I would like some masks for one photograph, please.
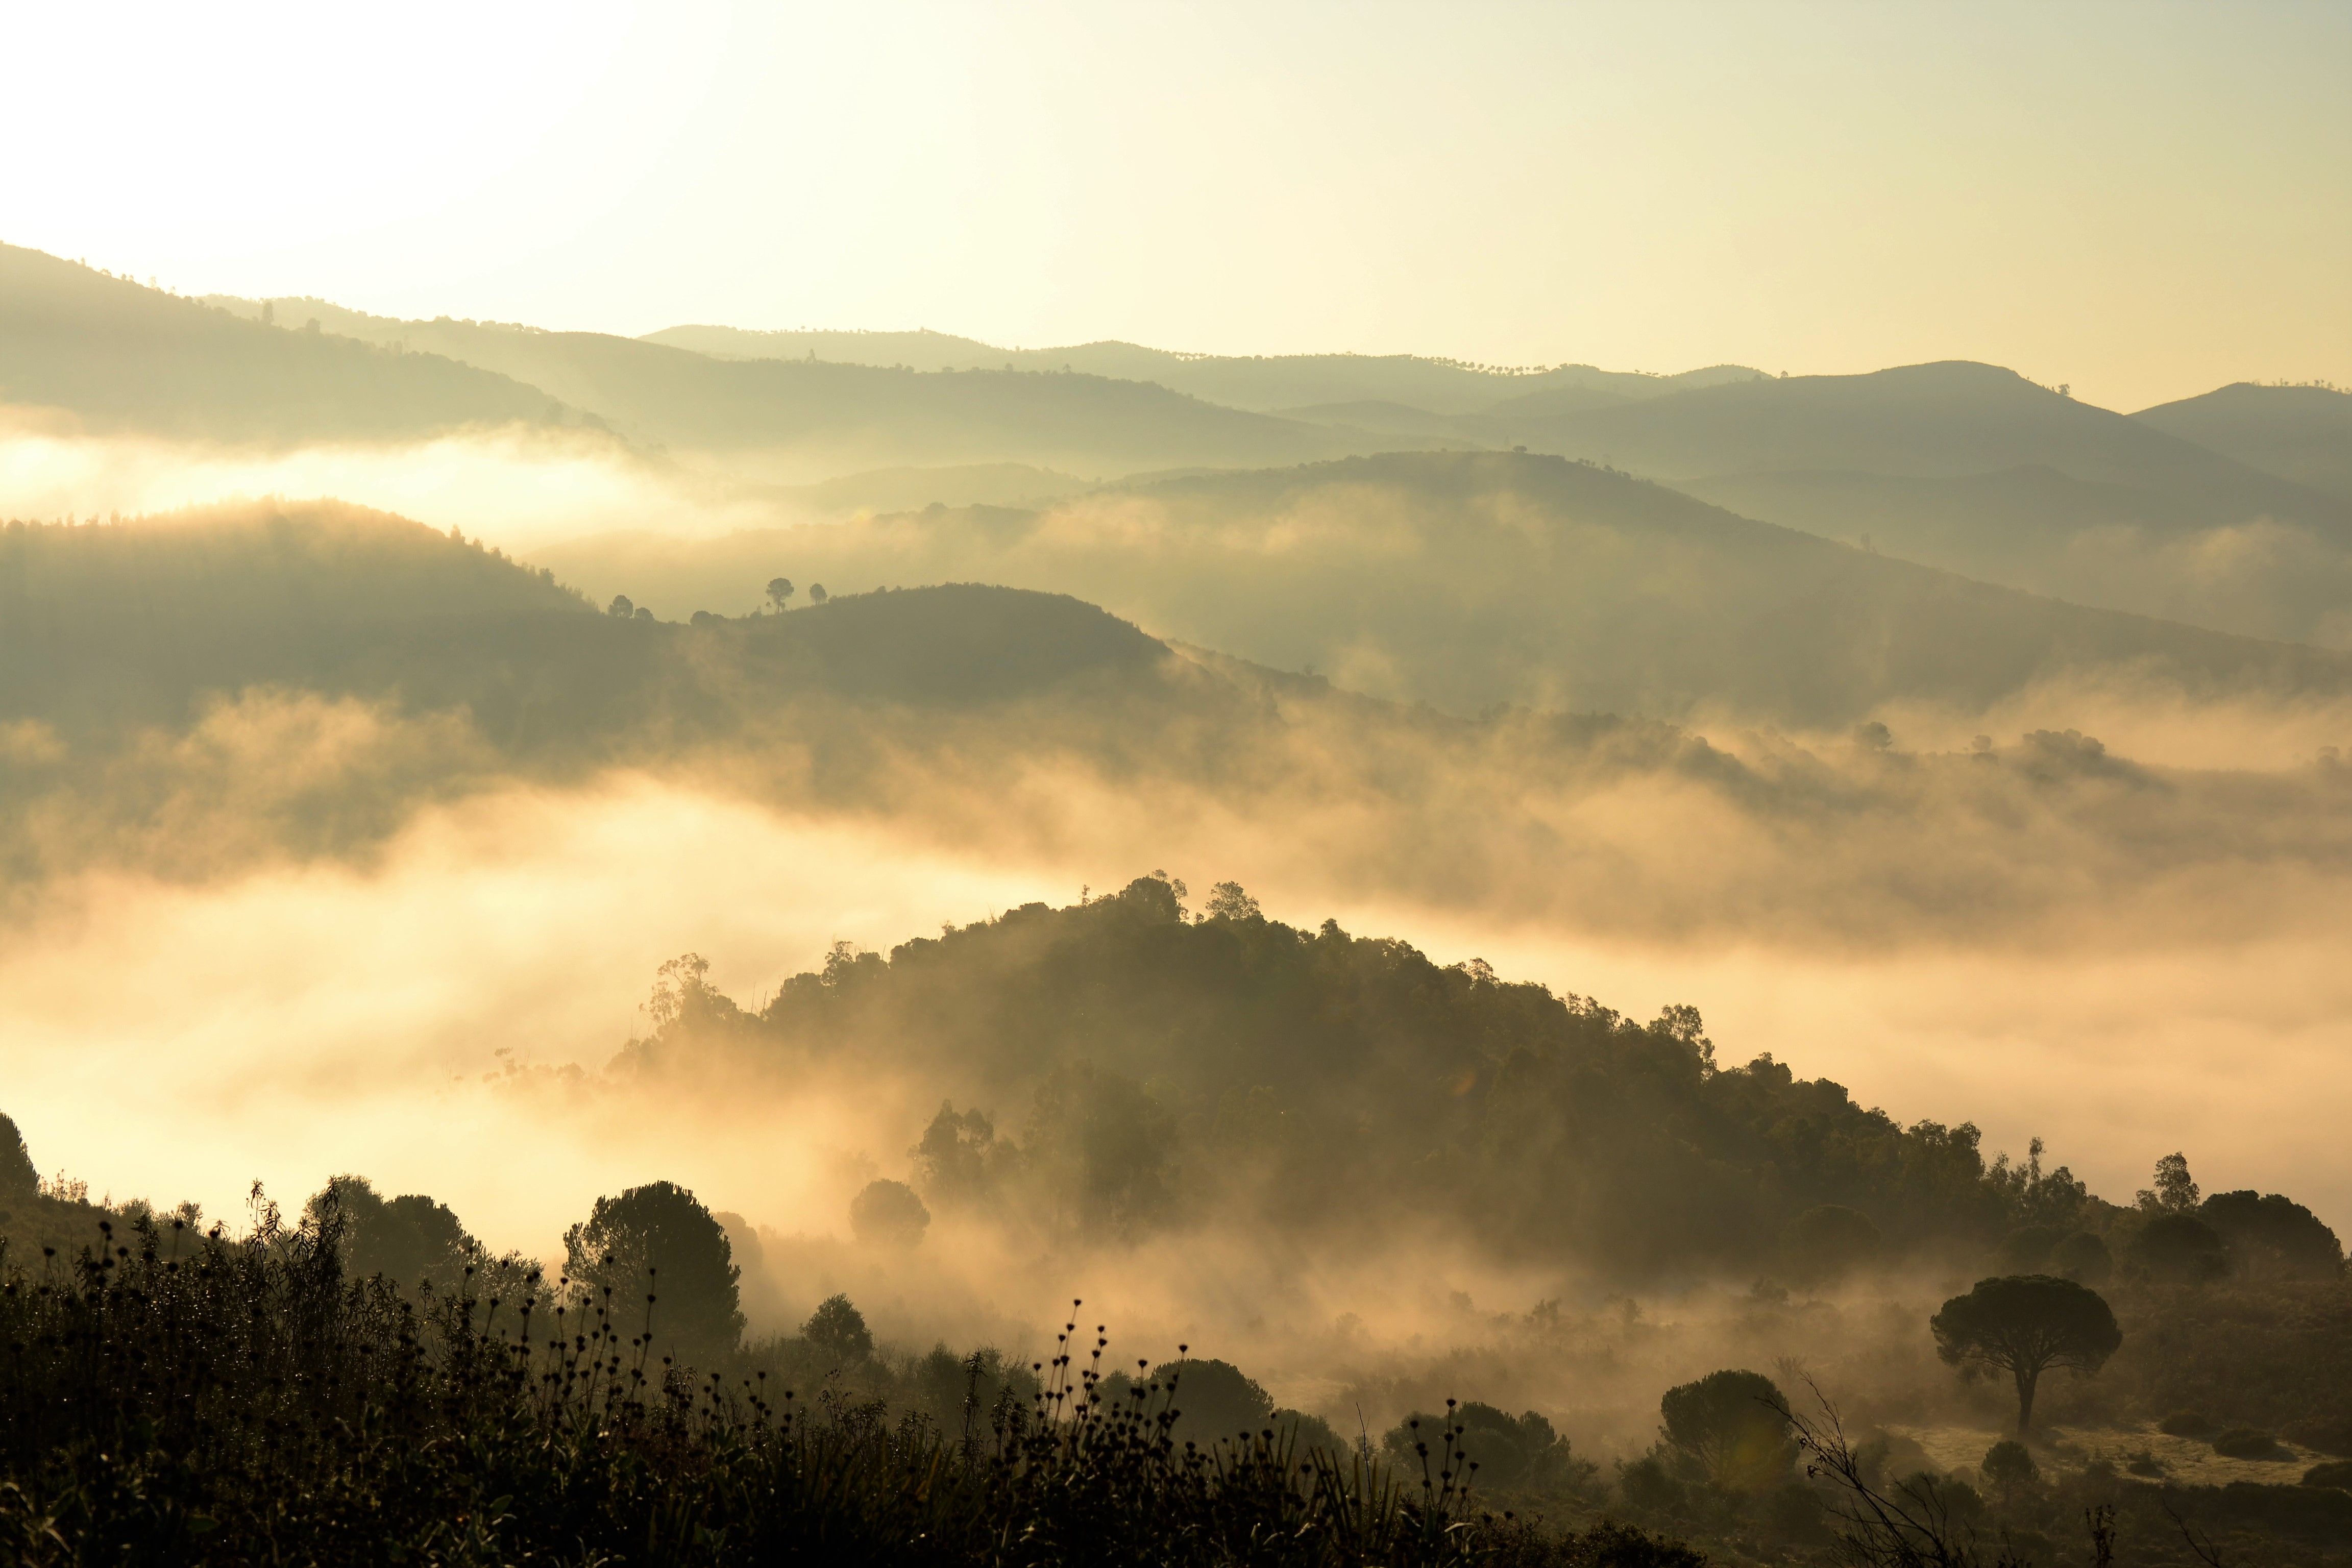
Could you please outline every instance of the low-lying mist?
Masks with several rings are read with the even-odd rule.
[[[160,882],[119,868],[59,879],[16,925],[0,964],[0,1019],[16,1115],[41,1162],[114,1192],[232,1211],[253,1178],[297,1194],[344,1167],[450,1201],[488,1241],[541,1254],[597,1192],[664,1175],[780,1232],[841,1233],[849,1194],[873,1174],[898,1175],[940,1096],[933,1084],[848,1079],[667,1106],[642,1086],[600,1089],[597,1074],[633,1032],[656,965],[681,951],[708,954],[713,984],[751,1004],[840,940],[877,948],[1035,899],[1071,902],[1080,885],[1117,886],[1132,868],[1099,845],[957,844],[867,819],[787,816],[641,776],[573,791],[509,790],[426,810],[363,864],[281,862],[192,885]],[[1242,879],[1278,915],[1409,937],[1443,963],[1482,955],[1506,974],[1599,997],[1642,1016],[1670,1001],[1699,1005],[1727,1061],[1768,1052],[1896,1116],[1977,1121],[1991,1147],[2018,1150],[2037,1134],[2100,1191],[2124,1194],[2157,1154],[2185,1145],[2217,1184],[2290,1190],[2336,1224],[2352,1215],[2352,1189],[2337,1152],[2348,983],[2326,958],[2345,933],[2321,900],[2291,926],[2233,939],[2129,939],[2123,910],[2075,945],[2050,940],[2032,952],[1945,940],[1853,953],[1806,942],[1614,937],[1569,912],[1334,890],[1268,835],[1216,836],[1170,823],[1169,868]],[[580,1068],[583,1075],[495,1082],[513,1065]]]
[[[59,416],[0,408],[0,515],[42,518],[163,514],[258,497],[333,495],[352,503],[397,513],[519,552],[597,531],[654,530],[687,537],[809,520],[812,510],[769,491],[633,450],[602,431],[583,427],[508,426],[458,431],[421,441],[241,445],[84,433]]]

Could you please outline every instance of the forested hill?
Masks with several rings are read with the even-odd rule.
[[[651,1012],[663,1026],[623,1053],[615,1070],[682,1078],[748,1068],[790,1083],[832,1066],[885,1074],[951,1098],[913,1150],[913,1181],[935,1205],[1065,1217],[1132,1234],[1244,1217],[1342,1237],[1426,1219],[1503,1258],[1578,1262],[1612,1279],[1769,1275],[1807,1283],[1868,1263],[1975,1263],[2024,1227],[2045,1227],[2044,1247],[2080,1230],[2126,1242],[2124,1217],[2067,1174],[1988,1158],[1974,1125],[1922,1121],[1909,1127],[1770,1058],[1721,1063],[1695,1011],[1673,1006],[1644,1026],[1589,1000],[1499,978],[1480,963],[1441,966],[1402,941],[1352,936],[1329,921],[1313,932],[1265,919],[1241,888],[1223,883],[1189,914],[1183,887],[1154,874],[1104,900],[1056,909],[1039,903],[880,955],[837,950],[824,970],[793,977],[756,1014],[707,987],[696,964],[673,966]]]
[[[64,411],[87,430],[242,442],[410,438],[474,424],[581,424],[584,417],[533,386],[433,353],[395,352],[287,322],[276,328],[35,250],[0,245],[0,404]]]
[[[841,599],[787,616],[677,622],[596,612],[547,572],[396,517],[330,503],[214,508],[170,519],[79,525],[6,523],[0,531],[0,720],[33,719],[100,744],[142,725],[187,723],[210,701],[255,688],[391,700],[409,711],[463,710],[505,745],[585,752],[628,745],[678,748],[754,726],[780,702],[807,698],[956,706],[1009,700],[1087,675],[1151,683],[1171,650],[1127,624],[1070,599],[975,585]]]

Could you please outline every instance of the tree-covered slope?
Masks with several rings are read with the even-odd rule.
[[[1593,1002],[1500,979],[1482,965],[1441,966],[1402,941],[1352,937],[1332,921],[1311,932],[1262,918],[1238,889],[1222,888],[1199,919],[1188,915],[1178,886],[1144,877],[1114,897],[1055,910],[1039,903],[883,954],[841,952],[751,1015],[686,973],[657,1015],[671,1021],[615,1065],[649,1075],[767,1072],[787,1081],[855,1059],[860,1071],[906,1077],[958,1102],[934,1119],[915,1152],[919,1181],[933,1203],[1067,1216],[1131,1233],[1244,1216],[1337,1236],[1391,1232],[1402,1220],[1433,1221],[1499,1256],[1587,1268],[1616,1279],[1730,1273],[1779,1264],[1783,1231],[1804,1212],[1832,1203],[1864,1213],[1898,1257],[1974,1252],[2026,1215],[2075,1219],[2087,1197],[2063,1173],[2033,1180],[1990,1165],[1972,1126],[1897,1122],[1771,1060],[1722,1066],[1688,1008],[1641,1026]]]

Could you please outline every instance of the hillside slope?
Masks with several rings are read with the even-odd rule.
[[[2146,409],[2130,416],[2137,422],[2219,452],[2250,467],[2352,503],[2352,394],[2319,386],[2269,386],[2240,382],[2204,395]]]
[[[1296,469],[1201,477],[1096,492],[1038,511],[944,508],[839,528],[782,530],[688,543],[641,537],[581,541],[541,552],[563,576],[600,595],[621,591],[675,608],[745,606],[775,574],[843,589],[972,578],[1072,594],[1177,638],[1286,669],[1320,669],[1349,688],[1471,713],[1499,702],[1680,717],[1720,709],[1775,724],[1845,725],[1901,703],[1979,710],[2038,683],[2108,669],[2209,695],[2248,690],[2328,697],[2352,691],[2352,658],[2055,602],[1743,519],[1663,488],[1556,458],[1495,453],[1387,455]]]
[[[1513,418],[1509,405],[1487,416],[1515,444],[1626,468],[1759,519],[1856,542],[1866,535],[1879,550],[2030,591],[2255,636],[2352,647],[2352,505],[2156,427],[2047,391],[1997,367],[1948,363],[1854,376],[1789,378],[1702,389],[1622,406]]]
[[[1412,355],[1315,354],[1232,356],[1175,353],[1115,342],[1033,349],[1006,349],[934,332],[752,331],[716,326],[681,326],[649,334],[646,340],[725,357],[824,360],[926,369],[1012,368],[1072,372],[1151,383],[1214,403],[1258,411],[1352,402],[1391,402],[1435,415],[1473,415],[1514,395],[1557,389],[1631,400],[1759,375],[1746,367],[1718,366],[1667,376],[1606,371],[1583,364],[1532,370],[1500,369]]]
[[[0,403],[67,411],[87,430],[246,442],[406,438],[477,424],[581,422],[541,390],[493,372],[426,353],[397,353],[320,331],[280,330],[37,251],[0,245]]]
[[[1094,476],[1193,466],[1255,467],[1417,444],[1407,438],[1351,433],[1214,405],[1157,384],[1052,368],[923,370],[791,359],[722,359],[651,341],[460,321],[403,321],[338,310],[315,300],[268,301],[285,313],[316,313],[329,329],[376,342],[422,349],[526,382],[602,417],[632,439],[714,459],[734,472],[802,481],[882,467],[1013,463]]]

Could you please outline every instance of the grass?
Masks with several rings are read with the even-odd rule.
[[[1417,1480],[1265,1435],[1204,1448],[1172,1438],[1176,1390],[1150,1382],[1113,1395],[1073,1322],[1030,1398],[1007,1388],[987,1399],[977,1357],[957,1421],[845,1400],[805,1401],[757,1377],[703,1374],[653,1354],[651,1297],[637,1304],[525,1273],[411,1300],[383,1279],[346,1277],[336,1212],[288,1229],[268,1220],[242,1240],[141,1213],[100,1223],[100,1240],[68,1259],[49,1247],[37,1266],[0,1256],[0,1559],[34,1564],[225,1563],[1433,1564],[1696,1565],[1696,1552],[1615,1526],[1562,1537],[1480,1508],[1446,1444]]]

